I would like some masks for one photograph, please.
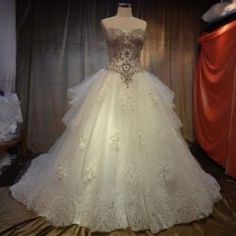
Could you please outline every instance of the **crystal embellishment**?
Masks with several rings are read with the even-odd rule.
[[[126,84],[127,88],[132,79],[134,74],[143,71],[140,64],[140,56],[144,41],[145,33],[144,29],[136,29],[129,31],[125,31],[115,28],[109,28],[105,33],[107,41],[110,60],[110,64],[107,69],[110,71],[118,73],[121,77],[122,81]]]

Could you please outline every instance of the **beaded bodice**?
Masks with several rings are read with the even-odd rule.
[[[110,28],[105,31],[105,34],[108,46],[108,50],[110,61],[110,63],[107,69],[114,72],[119,73],[124,83],[128,86],[134,74],[138,72],[142,71],[140,63],[140,56],[144,41],[145,35],[145,31],[139,28],[128,31],[124,31],[120,29],[116,28]]]

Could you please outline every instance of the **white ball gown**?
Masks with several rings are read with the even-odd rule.
[[[140,55],[145,37],[145,31],[141,29],[126,31],[116,28],[109,28],[105,33],[110,59],[110,64],[106,69],[102,69],[78,85],[68,90],[69,94],[71,107],[62,119],[67,127],[62,135],[51,148],[48,152],[34,159],[26,172],[17,183],[9,188],[13,197],[41,216],[45,217],[56,226],[64,226],[72,224],[89,227],[91,231],[103,231],[107,232],[119,229],[130,228],[135,231],[147,229],[154,233],[180,223],[186,223],[206,217],[211,214],[215,202],[221,199],[220,188],[215,179],[210,175],[203,171],[198,163],[191,154],[179,130],[181,122],[173,110],[173,92],[156,77],[152,74],[142,69],[140,65]]]

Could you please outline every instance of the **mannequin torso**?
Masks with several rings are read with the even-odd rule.
[[[127,7],[119,6],[118,9],[117,13],[115,16],[107,18],[101,20],[101,25],[102,25],[104,29],[115,28],[117,28],[123,31],[130,31],[134,29],[140,29],[145,30],[147,25],[148,24],[144,21],[135,17],[133,17],[132,12],[131,6]]]

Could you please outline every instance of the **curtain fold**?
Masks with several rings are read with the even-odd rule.
[[[196,69],[196,73],[194,85],[194,123],[197,140],[201,146],[211,158],[224,167],[225,167],[226,173],[236,178],[236,20],[210,33],[203,34],[200,38],[201,47],[201,51]]]
[[[16,65],[16,39],[15,6],[15,0],[0,0],[0,91],[9,92],[15,92],[15,85]]]
[[[104,38],[100,24],[101,19],[115,15],[117,10],[118,0],[90,0],[86,1],[80,0],[41,1],[17,0],[18,30],[17,73],[17,91],[22,102],[27,138],[28,148],[34,152],[45,152],[55,141],[65,128],[61,122],[62,117],[68,108],[66,93],[66,89],[77,84],[108,64],[108,56]],[[205,1],[194,0],[191,2],[183,0],[174,1],[168,0],[137,0],[132,2],[133,15],[148,21],[147,36],[142,55],[142,64],[145,69],[155,74],[175,92],[176,111],[184,125],[183,134],[186,139],[193,141],[192,120],[192,80],[196,54],[197,44],[200,28],[200,16],[207,7]]]

